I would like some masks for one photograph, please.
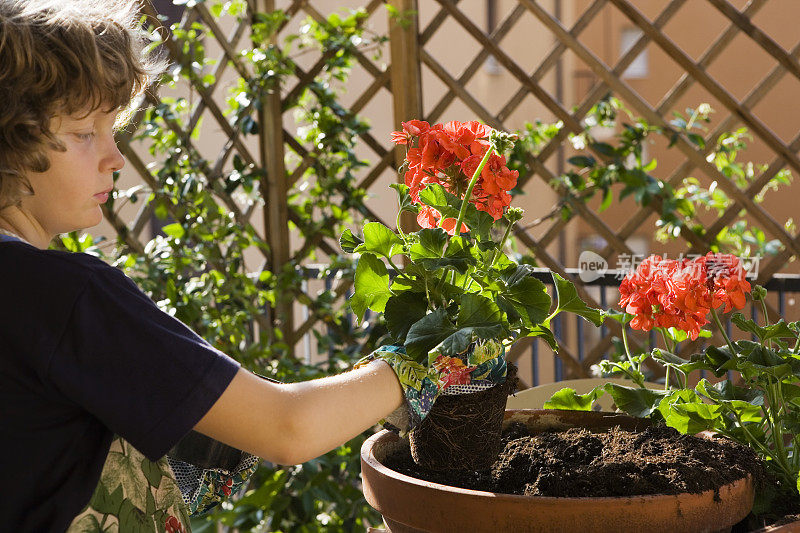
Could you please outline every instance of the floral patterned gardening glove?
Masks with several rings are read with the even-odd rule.
[[[428,353],[428,366],[419,363],[407,355],[403,346],[390,345],[381,347],[357,362],[355,368],[362,366],[375,359],[381,359],[389,363],[397,375],[405,396],[404,404],[384,419],[381,423],[389,429],[398,430],[402,436],[421,423],[430,411],[439,394],[451,395],[472,393],[487,389],[505,381],[506,374],[505,349],[501,342],[493,340],[479,340],[472,343],[466,351],[451,357],[442,354],[439,345]]]

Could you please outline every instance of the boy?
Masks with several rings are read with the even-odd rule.
[[[401,405],[402,392],[392,367],[378,360],[345,374],[309,382],[279,385],[257,378],[154,305],[122,272],[86,254],[47,250],[52,239],[59,234],[94,226],[102,220],[101,208],[113,186],[112,173],[125,163],[113,140],[118,112],[160,72],[164,63],[142,55],[144,41],[136,27],[136,4],[115,0],[0,0],[0,247],[0,435],[0,466],[9,485],[0,501],[0,517],[12,531],[63,531],[86,506],[100,479],[113,434],[117,434],[151,460],[156,462],[191,429],[279,464],[295,464],[313,458],[359,434]]]

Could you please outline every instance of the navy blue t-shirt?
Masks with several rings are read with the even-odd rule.
[[[0,520],[13,531],[63,531],[88,502],[98,482],[114,433],[123,437],[151,460],[158,460],[204,416],[235,376],[240,364],[213,347],[178,320],[161,311],[123,272],[88,254],[41,250],[22,242],[0,235],[0,448],[0,471],[5,482],[0,502]]]

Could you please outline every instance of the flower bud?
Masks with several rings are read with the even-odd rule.
[[[516,134],[504,132],[493,129],[489,136],[489,141],[492,145],[497,153],[501,155],[511,150],[518,136]]]
[[[754,285],[751,291],[752,300],[759,301],[765,299],[767,291],[764,287],[759,285]]]

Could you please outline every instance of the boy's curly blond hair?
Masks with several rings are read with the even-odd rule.
[[[134,0],[0,0],[0,210],[11,205],[18,205],[24,195],[34,193],[25,175],[28,171],[43,172],[49,168],[46,149],[65,150],[50,129],[51,118],[58,114],[89,113],[103,106],[106,111],[123,108],[166,68],[165,59],[144,52],[150,42],[138,22],[139,4]]]

